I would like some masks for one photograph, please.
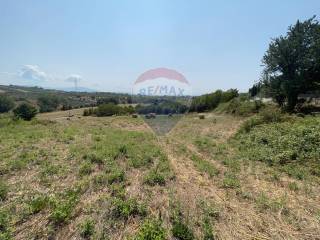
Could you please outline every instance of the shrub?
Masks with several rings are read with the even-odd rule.
[[[13,110],[14,114],[16,118],[20,118],[24,120],[29,121],[36,116],[37,112],[37,109],[29,104],[23,103],[25,104],[22,104]]]
[[[14,103],[12,99],[3,95],[0,95],[0,113],[3,113],[8,112],[12,109],[14,108]]]
[[[146,220],[141,227],[138,232],[134,240],[163,240],[167,239],[167,235],[165,230],[162,226],[162,222],[159,220]]]
[[[252,101],[246,100],[242,101],[241,99],[237,98],[230,101],[228,106],[226,108],[226,112],[232,114],[239,116],[250,116],[254,114],[259,112],[259,110],[265,105],[260,101]]]
[[[86,239],[88,239],[94,234],[95,230],[95,225],[93,220],[88,218],[89,219],[85,219],[79,226],[80,236]]]
[[[256,126],[257,126],[263,123],[262,119],[259,117],[255,116],[251,118],[250,118],[243,123],[240,128],[238,132],[241,133],[246,133],[250,132],[250,130]]]
[[[104,104],[97,106],[99,107],[92,112],[98,116],[98,117],[109,116],[118,115],[122,115],[131,114],[135,112],[134,108],[131,106],[127,107],[127,106],[122,107],[113,103],[106,103],[108,104]],[[90,109],[88,115],[93,115],[91,114],[90,113]]]
[[[50,112],[55,111],[58,107],[60,103],[60,99],[57,97],[53,95],[45,95],[38,98],[38,104],[40,108],[40,112]]]
[[[261,116],[263,124],[264,123],[268,123],[281,122],[283,118],[283,114],[282,114],[280,109],[277,107],[273,106],[269,106],[260,111],[259,115]]]
[[[6,200],[9,188],[8,187],[5,183],[4,181],[0,180],[0,201],[2,201]]]

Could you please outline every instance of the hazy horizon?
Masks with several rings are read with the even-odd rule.
[[[183,74],[192,86],[195,95],[206,93],[219,89],[237,88],[242,92],[247,90],[259,77],[262,69],[261,60],[272,38],[286,33],[288,26],[295,23],[298,19],[305,20],[317,14],[316,9],[320,9],[320,2],[313,0],[307,2],[297,1],[243,1],[239,2],[193,1],[141,1],[85,1],[31,1],[5,0],[0,2],[0,49],[1,53],[0,68],[0,85],[25,85],[59,89],[64,88],[73,88],[75,80],[78,86],[100,91],[130,93],[134,81],[144,72],[150,69],[162,67],[173,69]]]

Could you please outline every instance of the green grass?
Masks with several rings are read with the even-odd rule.
[[[219,174],[219,171],[213,164],[206,160],[194,154],[191,157],[191,159],[193,162],[195,166],[200,172],[204,172],[208,174],[209,177],[211,177],[215,176]]]
[[[12,230],[10,226],[10,217],[8,213],[6,211],[0,210],[0,239],[3,240],[8,240],[12,239]]]
[[[90,239],[93,234],[94,236],[95,230],[95,224],[93,220],[89,218],[86,218],[86,219],[82,221],[80,225],[78,226],[80,234],[81,237],[85,239]]]
[[[222,184],[224,188],[239,188],[240,186],[240,182],[235,174],[236,173],[230,172],[225,172],[223,182]]]
[[[123,199],[119,198],[114,198],[112,201],[111,211],[112,215],[115,219],[127,219],[131,216],[146,216],[147,212],[146,207],[145,205],[140,203],[134,198]]]
[[[9,192],[9,188],[7,184],[2,180],[0,180],[0,201],[2,201],[6,200],[8,192]]]
[[[136,235],[133,239],[136,240],[166,240],[167,238],[167,234],[165,229],[162,225],[162,221],[155,219],[146,219]]]

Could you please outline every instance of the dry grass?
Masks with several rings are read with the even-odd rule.
[[[93,239],[124,239],[134,236],[146,219],[153,218],[161,219],[162,225],[166,230],[168,238],[172,238],[172,227],[179,211],[179,221],[188,227],[196,239],[203,239],[211,234],[217,239],[320,239],[320,186],[313,180],[296,180],[263,163],[250,161],[240,158],[234,146],[228,141],[241,125],[244,119],[223,115],[207,114],[203,120],[191,114],[183,118],[170,133],[164,136],[156,136],[149,127],[141,118],[121,117],[98,118],[92,117],[82,117],[82,110],[76,110],[69,119],[68,112],[59,112],[38,115],[39,120],[29,123],[20,123],[2,128],[1,152],[1,174],[9,190],[5,201],[1,203],[0,211],[9,213],[9,231],[14,239],[81,239],[81,227],[88,218],[94,222]],[[169,168],[159,168],[166,177],[164,185],[149,185],[145,183],[145,176],[153,169],[157,169],[160,163],[166,166],[166,160],[170,163]],[[35,196],[44,196],[49,199],[47,204],[35,213],[30,213],[30,205]],[[62,205],[71,209],[65,222],[54,223],[52,216]],[[121,209],[126,209],[126,204],[133,204],[130,208],[145,206],[146,215],[134,210],[118,215],[113,212],[116,200],[122,204],[116,206]],[[216,169],[215,174],[211,174],[206,168]],[[77,191],[71,196],[68,190]]]

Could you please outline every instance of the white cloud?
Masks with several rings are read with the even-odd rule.
[[[24,65],[21,69],[19,73],[19,76],[24,79],[27,80],[34,81],[38,81],[40,82],[48,80],[48,75],[43,71],[38,67],[40,66],[34,65]]]

